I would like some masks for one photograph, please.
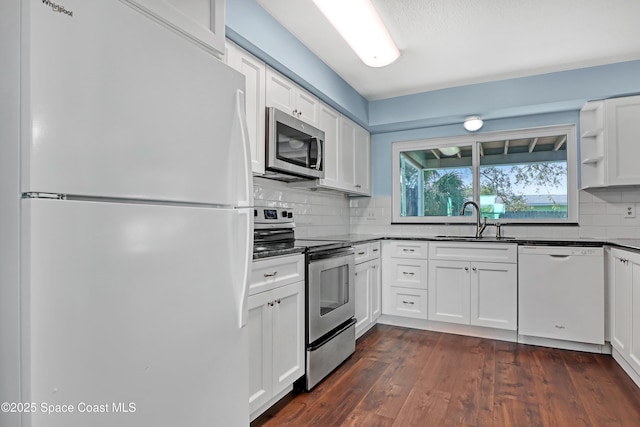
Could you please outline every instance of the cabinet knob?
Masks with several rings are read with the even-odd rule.
[[[476,269],[478,268],[474,267],[471,269],[475,272],[478,270]]]
[[[404,270],[403,275],[413,276],[415,273],[411,272],[407,272],[405,271]]]
[[[412,301],[403,301],[405,300],[401,301],[405,304],[412,305],[414,305],[414,302]]]
[[[469,270],[469,267],[464,267],[464,270],[467,271]]]

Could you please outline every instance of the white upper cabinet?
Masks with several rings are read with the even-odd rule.
[[[267,68],[266,95],[266,103],[268,107],[274,107],[300,119],[316,127],[319,127],[319,117],[320,101],[310,94],[297,86],[297,85],[273,70]]]
[[[294,83],[274,70],[268,67],[261,61],[231,42],[227,42],[226,55],[226,63],[244,75],[246,80],[245,98],[247,123],[251,146],[252,170],[254,175],[263,175],[265,171],[265,151],[266,107],[273,107],[292,115],[325,132],[324,157],[325,178],[298,185],[302,187],[309,186],[336,190],[353,195],[371,195],[370,136],[366,130],[299,87]]]
[[[167,25],[192,40],[219,57],[223,56],[225,48],[225,0],[125,0],[157,20]]]
[[[231,67],[245,76],[245,94],[246,116],[251,149],[252,172],[256,175],[261,175],[265,173],[265,109],[266,105],[265,94],[266,67],[264,63],[251,55],[234,44],[229,42],[226,51],[226,63]]]
[[[640,129],[637,125],[640,121],[640,96],[633,97],[618,98],[605,101],[606,111],[606,127],[607,151],[609,162],[608,175],[609,185],[628,185],[640,184],[640,169],[637,164],[640,157]]]
[[[581,135],[580,141],[581,149],[581,166],[582,188],[599,187],[623,185],[640,185],[640,170],[637,166],[637,159],[640,155],[640,128],[636,125],[640,119],[640,96],[633,96],[588,102],[582,109],[580,117]]]
[[[370,155],[370,135],[365,129],[343,116],[339,115],[337,137],[333,137],[335,126],[334,115],[321,111],[321,127],[325,132],[325,178],[319,180],[318,185],[325,188],[330,188],[346,192],[352,195],[364,195],[369,196],[371,192]]]
[[[339,140],[340,136],[339,130],[340,114],[336,111],[321,103],[320,109],[319,128],[324,131],[325,135],[324,154],[324,166],[325,178],[318,180],[321,186],[332,188],[341,188],[341,173],[340,169],[341,155]]]

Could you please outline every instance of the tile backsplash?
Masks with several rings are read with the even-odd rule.
[[[600,189],[579,191],[579,226],[509,226],[508,224],[503,227],[503,235],[518,237],[546,237],[561,238],[565,237],[602,238],[640,238],[640,216],[636,214],[635,218],[624,218],[629,205],[635,212],[636,204],[640,204],[640,189],[624,188],[622,189]],[[368,198],[354,198],[350,199],[351,219],[351,233],[362,234],[413,235],[432,236],[442,234],[474,234],[475,226],[439,225],[423,224],[391,225],[391,196],[380,196]],[[494,233],[495,228],[487,227],[486,233]]]
[[[315,191],[300,185],[254,177],[254,197],[256,205],[292,209],[296,219],[296,236],[300,238],[349,234],[364,234],[406,236],[433,236],[442,234],[453,235],[473,234],[476,227],[468,225],[391,224],[391,196],[349,197],[337,192],[319,190]],[[627,207],[631,206],[635,212],[636,205],[640,206],[640,188],[605,189],[583,190],[579,192],[579,226],[503,226],[503,235],[516,237],[585,238],[640,238],[640,215],[636,213],[635,218],[625,218]],[[486,233],[491,234],[495,233],[495,227],[488,226]]]
[[[307,188],[298,188],[295,183],[288,184],[277,181],[254,177],[254,205],[259,206],[293,209],[296,226],[295,236],[300,238],[348,234],[350,230],[350,214],[349,199],[341,193],[321,190],[313,191]]]

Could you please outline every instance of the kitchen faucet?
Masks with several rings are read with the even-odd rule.
[[[482,238],[482,234],[487,226],[486,220],[488,219],[484,216],[484,221],[481,225],[480,218],[480,209],[477,203],[473,201],[468,201],[463,204],[459,215],[464,215],[465,208],[469,205],[471,205],[475,208],[476,212],[476,233],[475,238]]]

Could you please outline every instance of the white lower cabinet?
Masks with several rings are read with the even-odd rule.
[[[382,252],[382,314],[419,319],[427,319],[427,278],[427,265],[428,243],[416,241],[391,241],[383,243]]]
[[[288,283],[277,282],[273,279],[276,284],[274,288],[251,294],[248,301],[249,359],[250,363],[249,370],[249,406],[252,420],[258,416],[281,398],[304,373],[305,366],[304,323],[305,300],[304,295],[304,281]],[[269,271],[279,260],[286,265],[290,265],[292,260],[298,265],[298,258],[303,259],[302,255],[273,258],[254,262],[254,271],[264,270],[260,263],[269,264]],[[304,278],[304,272],[300,273]]]
[[[355,316],[357,321],[356,326],[356,338],[358,338],[374,325],[381,314],[380,263],[379,254],[380,242],[373,242],[355,246],[356,259],[355,272]]]
[[[468,245],[458,243],[444,242],[430,245],[428,302],[428,316],[430,320],[510,330],[516,331],[517,327],[517,260],[516,246],[507,247],[501,252],[496,252],[496,246],[487,249],[493,254],[498,253],[504,262],[481,262],[472,260],[486,258],[487,254],[475,243]],[[447,259],[448,253],[452,254],[451,259]]]
[[[640,253],[614,248],[611,251],[611,261],[609,279],[609,300],[610,308],[609,312],[611,325],[611,344],[614,350],[614,357],[630,375],[640,387]]]

